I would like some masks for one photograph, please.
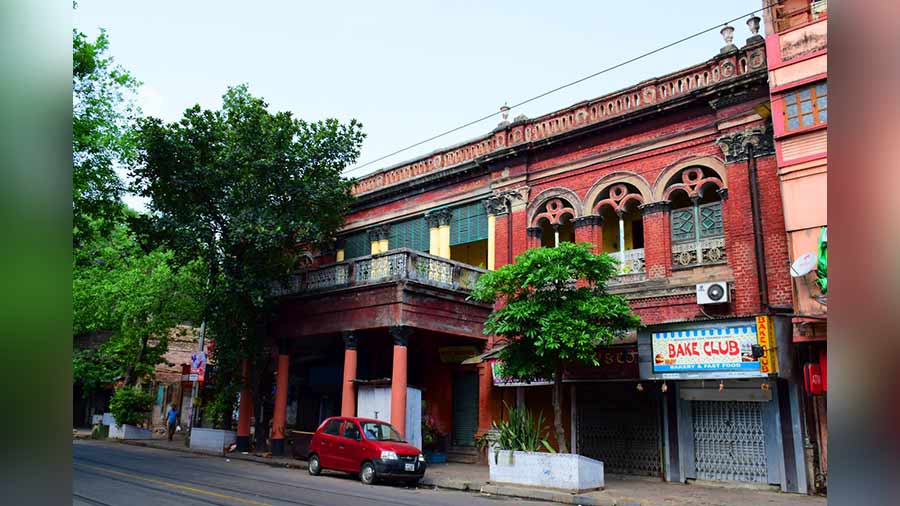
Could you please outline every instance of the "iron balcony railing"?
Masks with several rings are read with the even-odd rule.
[[[401,280],[414,280],[428,285],[463,291],[472,291],[479,277],[487,271],[463,263],[405,248],[400,248],[386,252],[353,259],[299,272],[291,276],[282,283],[277,283],[272,290],[273,296],[280,296],[320,292],[329,290]]]

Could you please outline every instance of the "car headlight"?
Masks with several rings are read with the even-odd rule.
[[[381,459],[386,460],[397,460],[398,458],[397,454],[393,451],[390,451],[386,450],[381,452]]]
[[[418,461],[421,462],[425,462],[425,456],[423,454],[419,454],[418,457]]]

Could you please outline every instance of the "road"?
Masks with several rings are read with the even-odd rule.
[[[288,505],[317,506],[373,506],[377,505],[436,506],[466,505],[471,506],[497,506],[501,503],[545,506],[549,503],[528,502],[516,499],[453,491],[386,485],[367,486],[345,474],[331,473],[313,477],[304,470],[279,468],[248,462],[106,442],[73,440],[73,504],[81,506],[154,506],[168,505],[189,506],[275,506]]]

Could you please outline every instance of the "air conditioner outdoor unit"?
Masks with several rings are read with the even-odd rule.
[[[708,304],[715,304],[726,303],[730,301],[730,292],[728,288],[728,282],[720,282],[702,283],[696,285],[697,304],[703,305]]]

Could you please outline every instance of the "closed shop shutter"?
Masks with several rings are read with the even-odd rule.
[[[603,462],[606,473],[659,477],[662,473],[660,445],[661,441],[660,404],[656,394],[638,392],[632,383],[599,383],[579,385],[576,395],[576,415],[577,453]]]
[[[389,237],[389,249],[402,248],[408,248],[421,251],[429,251],[429,228],[423,216],[418,218],[396,223],[391,225]]]
[[[453,209],[452,214],[452,219],[450,227],[450,245],[452,246],[474,242],[487,239],[487,214],[483,204],[479,202]]]
[[[368,234],[363,231],[345,237],[344,242],[344,259],[350,259],[365,256],[371,254],[371,244],[368,238]]]
[[[465,372],[454,377],[452,394],[453,396],[452,441],[453,446],[473,446],[478,420],[478,372]]]
[[[697,479],[723,481],[731,481],[767,483],[767,459],[765,433],[763,426],[763,402],[729,401],[691,401],[691,412],[693,423],[694,454]]]

